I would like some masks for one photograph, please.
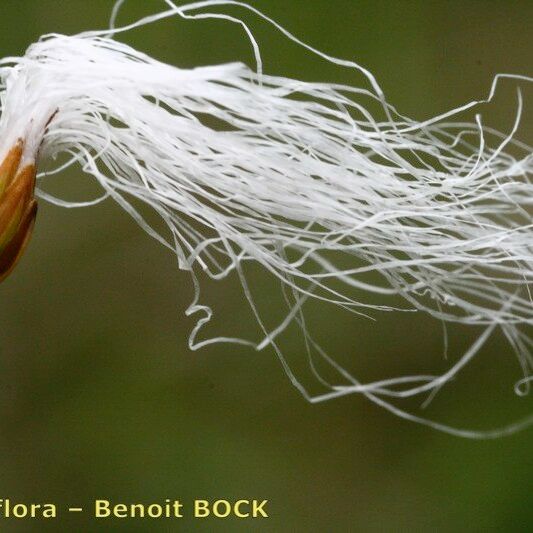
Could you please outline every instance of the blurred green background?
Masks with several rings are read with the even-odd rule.
[[[272,351],[256,352],[223,344],[191,353],[185,343],[194,321],[183,314],[192,297],[190,278],[176,269],[175,258],[144,233],[120,208],[110,202],[88,209],[62,209],[42,202],[32,243],[17,270],[0,288],[0,498],[29,502],[50,502],[88,508],[94,498],[147,502],[176,498],[189,502],[196,498],[269,498],[271,518],[262,521],[212,520],[94,522],[87,512],[50,522],[0,521],[0,531],[251,531],[531,531],[533,524],[531,430],[498,441],[469,441],[451,437],[398,419],[358,396],[318,405],[307,404],[288,381]],[[504,1],[257,0],[251,2],[309,43],[331,54],[360,62],[375,74],[392,103],[404,114],[421,119],[486,94],[495,72],[532,73],[533,2]],[[343,352],[360,376],[372,378],[445,369],[439,325],[415,314],[378,316],[378,321],[335,319],[323,312],[315,326],[327,336],[334,353]],[[422,414],[463,427],[488,428],[516,419],[531,411],[531,399],[517,399],[511,388],[520,375],[514,354],[497,335],[469,368]],[[123,35],[121,39],[163,60],[184,67],[237,60],[253,63],[250,47],[239,28],[222,22],[186,22],[174,19]],[[106,0],[2,0],[0,7],[0,55],[18,55],[44,32],[70,33],[106,27],[113,2]],[[360,83],[358,75],[312,58],[255,18],[233,9],[251,23],[264,52],[265,71],[315,80]],[[204,294],[220,307],[213,331],[225,331],[249,318],[239,285],[230,281],[206,286]],[[72,170],[42,186],[69,199],[83,198],[95,191],[89,179]],[[508,129],[515,115],[514,84],[507,85],[490,110],[490,122]],[[128,0],[120,14],[119,24],[165,7],[162,0]],[[457,330],[451,356],[456,357],[476,333]],[[258,276],[253,286],[258,301],[270,300],[270,289]],[[532,144],[531,113],[525,115],[521,138]],[[288,342],[295,360],[304,357],[300,344]],[[532,90],[526,88],[526,107],[533,107]]]

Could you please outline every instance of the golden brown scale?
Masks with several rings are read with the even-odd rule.
[[[34,196],[36,169],[34,164],[26,164],[22,169],[20,166],[23,149],[23,141],[19,140],[16,144],[8,153],[0,165],[0,282],[4,280],[11,272],[22,255],[29,241],[33,228],[37,211],[37,203]]]

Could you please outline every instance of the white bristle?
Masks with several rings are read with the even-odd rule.
[[[496,328],[501,328],[518,356],[524,375],[518,389],[525,393],[531,379],[533,308],[530,289],[533,279],[533,149],[514,139],[522,111],[522,97],[518,91],[515,127],[505,134],[484,127],[479,113],[468,123],[458,117],[483,102],[473,102],[422,123],[401,115],[387,102],[372,75],[356,64],[322,56],[341,65],[359,69],[367,78],[368,89],[323,82],[305,82],[258,72],[239,62],[187,70],[164,64],[114,39],[122,29],[69,36],[47,35],[29,48],[23,57],[7,58],[0,62],[1,94],[0,151],[5,154],[18,137],[25,138],[27,158],[71,154],[70,164],[78,164],[101,184],[105,194],[120,203],[146,230],[177,254],[181,268],[192,272],[197,293],[188,313],[204,312],[190,339],[192,349],[216,341],[245,342],[226,337],[197,342],[196,336],[212,312],[200,303],[196,267],[217,280],[236,270],[247,288],[240,264],[254,260],[279,279],[295,300],[286,320],[252,345],[259,349],[274,345],[294,383],[311,402],[359,391],[398,415],[467,437],[502,435],[532,422],[533,417],[495,432],[461,431],[403,412],[382,398],[411,396],[438,390],[476,354]],[[375,297],[402,296],[408,309],[428,313],[440,321],[484,327],[484,334],[443,377],[406,377],[362,385],[315,344],[322,358],[338,371],[341,382],[323,395],[312,398],[290,370],[276,344],[276,337],[292,322],[298,322],[306,339],[313,342],[300,315],[307,299],[321,300],[357,313],[390,308],[360,298],[366,291]],[[186,17],[217,16],[197,12],[203,9],[237,2],[207,1],[178,8],[169,1],[170,10],[145,19],[130,28],[175,15]],[[128,200],[128,196],[142,200],[158,212],[171,231],[171,240],[149,226]],[[495,78],[488,100],[492,98],[501,77]],[[379,275],[380,283],[367,277],[372,271]],[[69,205],[41,192],[42,198]]]

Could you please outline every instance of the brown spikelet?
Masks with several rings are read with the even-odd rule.
[[[18,169],[23,151],[23,141],[19,139],[15,145],[10,150],[0,165],[0,199],[1,197],[15,175]]]
[[[11,149],[0,164],[0,282],[4,280],[13,269],[22,255],[29,241],[34,224],[37,211],[37,202],[33,199],[36,171],[34,164],[28,164],[19,169],[23,150],[23,141],[18,141],[16,145]]]

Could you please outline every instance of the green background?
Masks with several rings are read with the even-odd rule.
[[[531,430],[498,441],[470,441],[452,437],[398,419],[358,396],[310,406],[292,387],[271,350],[256,353],[241,347],[215,346],[191,353],[185,343],[194,321],[183,316],[193,294],[188,274],[177,271],[175,258],[149,237],[112,201],[93,208],[67,210],[41,202],[37,226],[29,249],[15,273],[0,288],[0,496],[17,502],[58,502],[63,517],[53,522],[0,521],[0,531],[84,530],[165,531],[528,531],[533,527]],[[420,120],[486,94],[496,72],[532,73],[533,2],[503,1],[439,1],[257,0],[252,3],[308,42],[333,55],[355,59],[374,73],[391,101],[402,112]],[[315,327],[324,332],[334,353],[343,352],[360,376],[371,378],[445,369],[439,325],[420,315],[379,315],[377,321],[335,319],[328,313],[317,314]],[[425,412],[416,403],[408,406],[441,421],[473,428],[490,428],[518,418],[531,411],[531,398],[517,399],[511,388],[520,375],[514,354],[497,335],[476,360]],[[175,18],[122,36],[123,40],[163,60],[184,67],[236,60],[252,63],[250,48],[238,27],[221,22],[183,22]],[[72,33],[106,26],[112,2],[105,0],[2,0],[0,7],[0,55],[18,55],[44,32]],[[94,497],[126,502],[149,502],[179,497],[187,505],[195,498],[268,498],[271,518],[261,521],[120,521],[97,523],[87,516]],[[322,81],[360,82],[358,75],[312,58],[255,19],[245,15],[263,48],[266,72]],[[205,295],[220,306],[213,331],[225,331],[250,320],[238,285],[230,281],[206,286]],[[80,199],[95,192],[90,180],[74,169],[42,186],[69,199]],[[490,110],[490,122],[508,129],[515,109],[514,84],[508,84]],[[124,23],[165,6],[161,0],[128,0],[118,20]],[[253,274],[255,298],[268,304],[271,289],[259,274]],[[457,330],[451,356],[456,357],[476,333]],[[520,138],[532,144],[531,112],[525,116]],[[64,516],[67,505],[86,507],[85,515]],[[304,357],[299,344],[288,339],[294,360]],[[525,88],[526,108],[533,105],[531,88]]]

